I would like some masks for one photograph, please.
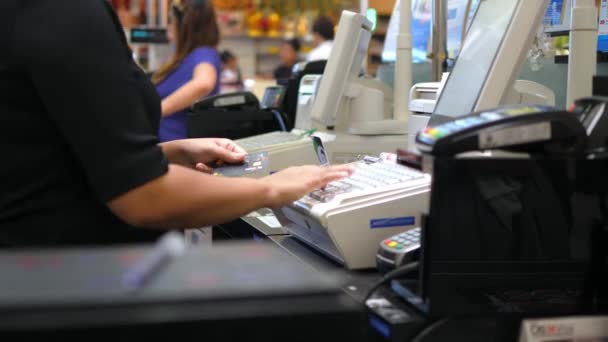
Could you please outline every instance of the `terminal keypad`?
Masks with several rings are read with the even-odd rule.
[[[425,176],[422,172],[393,163],[380,161],[376,162],[360,161],[353,164],[354,170],[353,174],[349,177],[342,180],[331,183],[323,189],[317,190],[309,194],[309,197],[317,201],[324,203],[331,201],[336,195],[358,191],[363,191],[376,188],[405,182],[420,179]]]

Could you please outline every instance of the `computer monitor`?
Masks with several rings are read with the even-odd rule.
[[[547,10],[544,17],[543,22],[544,25],[549,26],[561,25],[564,14],[564,0],[551,0]]]
[[[608,35],[598,35],[598,51],[604,53],[608,53]]]
[[[466,31],[468,32],[469,29],[474,18],[476,14],[481,0],[470,0],[470,2],[469,11],[467,16]]]
[[[412,63],[422,63],[427,62],[427,56],[432,23],[432,0],[412,0],[412,19],[411,24],[412,46]],[[387,63],[394,63],[396,60],[397,38],[399,32],[400,20],[400,6],[401,0],[396,0],[389,24],[384,44],[382,55],[382,62]]]
[[[379,81],[360,76],[362,69],[363,62],[367,56],[367,50],[371,36],[372,23],[362,15],[348,11],[343,11],[340,20],[331,55],[327,63],[311,113],[312,124],[317,128],[339,131],[351,130],[353,122],[362,122],[368,120],[383,119],[387,111],[392,110],[392,104],[386,102],[390,100],[390,89]]]
[[[266,89],[261,100],[260,105],[262,109],[278,109],[282,100],[284,93],[284,87],[279,85],[276,86],[272,86],[267,88]]]
[[[453,120],[453,118],[484,109],[496,107],[503,103],[511,91],[524,61],[533,36],[547,7],[548,1],[502,0],[488,0],[480,2],[478,10],[469,30],[459,55],[442,91],[430,120],[430,126]]]
[[[543,18],[543,23],[546,33],[555,35],[560,34],[566,34],[570,30],[571,24],[570,26],[571,16],[572,0],[550,0],[547,9]]]
[[[422,291],[427,313],[432,316],[513,314],[518,315],[537,315],[576,314],[590,310],[589,290],[593,291],[588,274],[592,255],[592,230],[602,218],[602,203],[608,189],[601,186],[608,164],[605,160],[544,159],[436,158],[433,167],[433,180],[429,218],[423,232],[422,260],[424,285]]]
[[[470,0],[454,0],[448,1],[447,16],[447,48],[448,58],[454,59],[458,56],[466,31],[468,18],[469,14]]]
[[[608,53],[608,4],[602,2],[600,9],[600,17],[598,33],[598,51],[604,53]]]
[[[368,136],[402,135],[407,133],[407,120],[395,119],[393,107],[393,91],[385,84],[379,80],[361,74],[363,63],[367,56],[368,47],[371,37],[372,24],[365,16],[349,11],[343,11],[333,45],[331,54],[321,80],[311,112],[311,120],[314,128],[352,135]]]

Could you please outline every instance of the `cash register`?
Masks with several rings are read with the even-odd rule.
[[[283,220],[290,234],[350,269],[374,268],[377,242],[397,232],[413,228],[420,224],[420,214],[427,208],[430,176],[419,171],[381,158],[366,157],[361,160],[353,163],[354,171],[352,176],[344,180],[332,183],[325,188],[314,192],[297,201],[291,206],[282,208],[276,216]]]
[[[421,213],[428,211],[428,204],[431,176],[411,167],[368,158],[354,162],[355,172],[351,178],[341,182],[332,183],[327,189],[313,193],[280,210],[289,232],[304,243],[352,269],[376,267],[377,246],[391,236],[420,227]],[[522,0],[490,0],[481,3],[478,13],[471,25],[469,36],[447,80],[430,120],[432,126],[485,109],[497,107],[507,101],[509,92],[525,58],[529,44],[541,19],[545,4],[524,5]],[[400,146],[396,144],[390,149],[394,150]],[[321,89],[325,83],[325,75]]]
[[[300,107],[295,121],[296,127],[289,132],[274,132],[238,140],[237,143],[249,152],[267,151],[269,153],[270,171],[276,171],[290,166],[317,163],[317,159],[312,148],[312,142],[309,136],[313,134],[322,138],[327,146],[330,160],[334,163],[344,163],[354,161],[361,155],[372,155],[394,150],[398,146],[405,146],[406,142],[407,125],[402,121],[392,119],[392,91],[380,81],[361,75],[363,62],[367,55],[367,47],[370,41],[372,24],[364,16],[344,10],[340,20],[332,53],[322,76],[307,75],[301,79]]]

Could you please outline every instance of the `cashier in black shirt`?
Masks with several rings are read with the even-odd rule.
[[[105,0],[1,0],[0,5],[0,147],[2,154],[0,173],[0,246],[45,246],[129,243],[154,239],[164,229],[198,227],[233,219],[261,207],[275,207],[285,205],[311,191],[348,174],[350,170],[346,167],[324,168],[311,166],[292,168],[260,180],[216,177],[205,173],[213,161],[239,162],[244,158],[244,152],[231,141],[220,139],[178,141],[160,145],[156,134],[160,118],[160,98],[146,76],[133,62],[121,28],[113,11]]]

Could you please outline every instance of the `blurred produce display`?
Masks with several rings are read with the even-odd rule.
[[[320,15],[327,15],[337,22],[342,9],[358,10],[359,0],[213,0],[222,17],[219,21],[223,32],[234,33],[238,31],[237,26],[241,25],[239,34],[254,37],[306,37],[310,32],[314,19]]]
[[[337,23],[343,9],[358,11],[360,4],[360,0],[212,0],[217,12],[218,21],[223,36],[249,36],[254,37],[289,38],[296,37],[305,38],[310,35],[312,24],[319,15],[327,15]],[[170,8],[171,0],[111,0],[124,27],[128,28],[145,24],[147,15],[146,10],[150,8],[158,8],[160,3],[165,2],[165,8]],[[155,12],[150,15],[157,15]]]

